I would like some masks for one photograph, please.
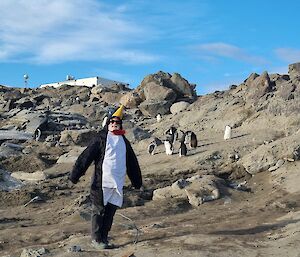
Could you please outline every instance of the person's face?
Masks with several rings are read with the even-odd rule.
[[[117,130],[119,130],[121,127],[121,120],[117,118],[113,117],[115,118],[113,118],[109,121],[108,130],[112,132],[112,131]]]

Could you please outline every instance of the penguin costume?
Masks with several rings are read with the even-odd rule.
[[[123,189],[126,173],[129,178],[134,188],[139,189],[142,185],[142,177],[141,172],[137,158],[129,142],[125,136],[125,132],[122,127],[123,108],[122,104],[114,113],[109,115],[107,121],[106,125],[90,143],[86,149],[82,152],[76,161],[74,166],[68,178],[75,184],[78,182],[80,177],[84,175],[89,166],[94,162],[95,168],[91,183],[90,196],[92,204],[92,226],[91,231],[92,245],[99,249],[108,249],[114,247],[108,241],[108,234],[111,228],[113,222],[113,218],[118,207],[121,207],[123,202]]]

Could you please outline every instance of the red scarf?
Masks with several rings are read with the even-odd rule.
[[[111,132],[115,135],[124,135],[125,134],[125,130],[121,129],[119,130],[115,130]]]

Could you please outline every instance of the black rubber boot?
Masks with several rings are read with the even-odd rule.
[[[108,243],[108,234],[111,229],[113,221],[114,216],[118,207],[117,206],[110,203],[109,203],[105,206],[104,210],[105,208],[103,219],[103,223],[101,233],[101,238],[102,242],[109,244]]]
[[[103,228],[104,218],[104,208],[98,207],[94,205],[92,205],[91,224],[91,239],[97,242],[101,242],[102,241],[101,232]]]

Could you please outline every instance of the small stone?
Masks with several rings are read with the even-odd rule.
[[[81,252],[82,250],[80,246],[78,245],[74,245],[70,247],[69,246],[68,252]]]

